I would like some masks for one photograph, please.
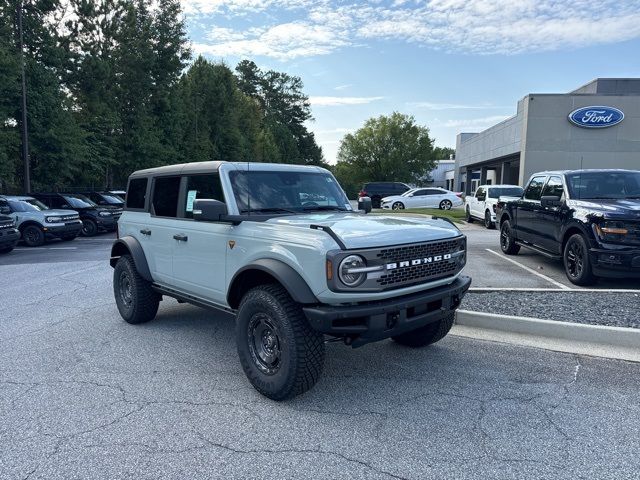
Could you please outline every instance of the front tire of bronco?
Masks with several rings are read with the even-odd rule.
[[[414,348],[423,347],[437,342],[446,336],[452,327],[454,322],[455,313],[451,312],[448,316],[438,321],[412,331],[397,336],[391,337],[394,341],[402,345]]]
[[[159,305],[160,295],[152,289],[151,283],[140,276],[130,255],[123,255],[118,260],[115,267],[113,285],[117,307],[123,319],[130,324],[137,324],[147,322],[155,318]]]
[[[268,284],[253,288],[243,297],[238,310],[236,329],[236,341],[239,358],[245,374],[255,389],[268,398],[275,400],[286,400],[311,389],[320,377],[323,368],[325,351],[323,335],[311,328],[299,305],[294,301],[283,287],[277,284]]]

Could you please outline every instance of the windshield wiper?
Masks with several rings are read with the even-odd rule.
[[[337,206],[323,206],[318,205],[314,206],[304,206],[302,207],[304,211],[318,210],[337,211],[347,211],[345,208]]]
[[[266,207],[264,208],[257,208],[245,209],[241,210],[241,213],[286,213],[297,214],[298,212],[291,210],[283,208],[277,207]]]

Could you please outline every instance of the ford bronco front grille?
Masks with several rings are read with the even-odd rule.
[[[14,228],[14,224],[11,220],[11,222],[8,222],[0,223],[0,229],[5,229]]]
[[[396,247],[381,250],[376,257],[385,264],[385,273],[377,279],[377,283],[384,288],[406,286],[413,284],[426,282],[454,275],[464,266],[466,241],[462,238]]]

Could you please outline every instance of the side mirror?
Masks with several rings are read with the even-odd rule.
[[[370,213],[372,209],[372,202],[370,197],[360,197],[358,201],[358,208],[359,210],[363,210],[366,214]]]
[[[227,209],[226,204],[220,201],[212,199],[196,199],[193,203],[193,218],[197,221],[220,221],[222,216],[227,214]]]
[[[541,199],[541,206],[546,207],[556,207],[561,205],[562,204],[561,199],[561,197],[557,196],[542,196]]]
[[[9,206],[3,206],[1,207],[0,208],[0,214],[10,214],[11,212],[11,210]]]

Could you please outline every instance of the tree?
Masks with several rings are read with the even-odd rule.
[[[431,157],[435,160],[438,160],[449,159],[451,155],[455,155],[455,149],[447,147],[435,147],[433,151],[433,156]]]
[[[430,137],[428,128],[416,124],[414,117],[395,112],[388,116],[382,116],[367,120],[362,128],[344,137],[339,148],[336,170],[340,181],[360,184],[366,181],[393,181],[416,182],[434,168],[435,164],[433,157],[433,141]]]

